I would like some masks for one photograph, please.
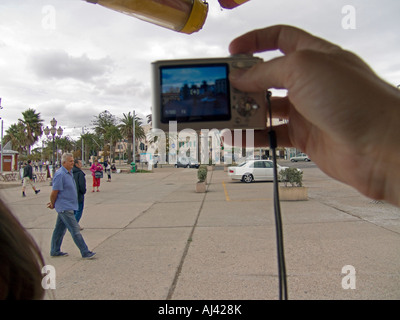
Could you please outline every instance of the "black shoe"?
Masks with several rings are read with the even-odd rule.
[[[35,194],[38,194],[40,191],[41,190],[35,190]]]
[[[94,252],[89,252],[85,255],[81,257],[85,259],[89,259],[93,258],[96,253]]]
[[[68,256],[68,253],[64,252],[61,252],[51,255],[53,257],[64,257]]]
[[[22,197],[26,197],[25,192],[22,192]]]

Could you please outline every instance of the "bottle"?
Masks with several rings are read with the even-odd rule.
[[[182,33],[190,34],[201,29],[206,19],[208,11],[208,3],[202,0],[117,0],[84,0],[87,2],[100,5],[157,25]]]

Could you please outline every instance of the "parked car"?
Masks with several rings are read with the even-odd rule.
[[[273,162],[269,160],[250,160],[243,162],[237,166],[233,166],[229,167],[227,171],[230,178],[234,180],[240,180],[243,182],[249,183],[253,181],[259,181],[264,180],[269,181],[273,181],[274,178],[273,173]],[[278,174],[282,170],[286,169],[288,167],[284,167],[277,164],[277,168]]]
[[[176,168],[182,167],[187,168],[199,168],[200,164],[199,163],[196,159],[189,157],[179,157],[176,164],[175,165]]]
[[[309,157],[307,157],[309,156],[303,153],[300,154],[291,158],[290,157],[290,161],[294,162],[301,161],[311,161]]]

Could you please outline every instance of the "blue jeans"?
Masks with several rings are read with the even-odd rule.
[[[78,210],[74,211],[75,219],[76,217],[77,222],[79,222],[82,216],[82,214],[84,206],[84,201],[78,203]]]
[[[58,213],[56,224],[53,233],[51,241],[51,249],[50,254],[55,255],[59,254],[62,242],[67,229],[70,232],[73,239],[80,251],[82,256],[83,256],[90,252],[80,232],[80,228],[78,223],[74,215],[74,210],[66,210]]]

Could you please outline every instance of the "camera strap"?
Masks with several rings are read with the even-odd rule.
[[[279,288],[279,300],[288,300],[287,286],[286,271],[284,251],[284,247],[283,234],[281,214],[279,194],[279,186],[278,181],[279,181],[277,169],[276,151],[277,145],[276,133],[273,129],[272,124],[272,115],[271,100],[270,98],[272,94],[270,91],[267,91],[267,100],[269,116],[269,129],[268,134],[269,136],[270,148],[272,151],[273,164],[274,180],[274,206],[275,222],[276,230],[277,250],[278,266]]]

